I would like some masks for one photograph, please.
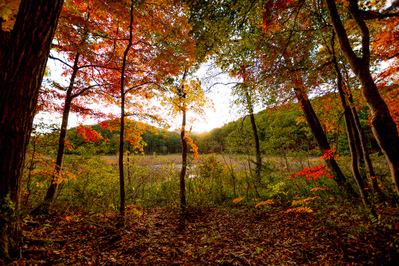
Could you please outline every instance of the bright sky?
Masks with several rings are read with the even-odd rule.
[[[192,126],[192,131],[198,133],[210,131],[211,129],[223,126],[226,123],[238,119],[240,116],[235,107],[231,104],[233,97],[231,94],[232,90],[232,86],[234,86],[234,80],[226,74],[221,72],[221,70],[212,66],[212,64],[203,64],[200,68],[194,75],[194,77],[199,79],[207,97],[209,98],[213,106],[205,109],[205,113],[202,117],[188,112],[188,120],[190,124],[188,127]],[[179,117],[175,123],[174,128],[179,128],[181,118]]]
[[[193,75],[200,80],[203,88],[206,92],[206,96],[213,102],[212,107],[206,108],[203,116],[199,116],[192,113],[188,112],[187,117],[188,124],[187,129],[191,128],[193,132],[200,133],[209,131],[214,128],[221,127],[226,123],[238,119],[240,116],[236,107],[232,106],[231,102],[233,98],[231,94],[231,87],[234,86],[234,81],[227,74],[221,73],[221,70],[210,66],[212,64],[205,64]],[[61,65],[53,60],[49,59],[48,66],[50,70],[50,78],[55,77],[60,84],[67,84],[67,78],[61,76]],[[35,123],[42,121],[47,123],[61,125],[61,114],[57,114],[41,112],[35,118]],[[72,112],[69,117],[68,128],[75,127],[80,124],[94,124],[98,122],[96,119],[89,119],[79,116]],[[173,117],[164,117],[171,127],[170,130],[175,130],[179,128],[181,123],[181,116]]]

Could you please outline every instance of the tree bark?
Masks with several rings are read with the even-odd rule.
[[[120,216],[124,218],[125,212],[125,189],[124,166],[124,141],[125,119],[125,102],[126,98],[125,85],[125,73],[127,64],[127,60],[128,54],[132,46],[133,40],[133,22],[134,4],[134,0],[131,0],[130,5],[129,35],[128,43],[124,51],[122,62],[121,70],[120,89],[121,104],[120,127],[119,152],[119,168],[120,190],[120,204],[119,208]]]
[[[182,145],[182,166],[180,174],[180,207],[183,218],[185,218],[186,210],[186,202],[185,183],[185,179],[187,168],[187,159],[188,147],[187,142],[185,138],[186,115],[186,110],[182,110],[182,125],[180,137],[181,137]],[[183,98],[185,98],[184,95]]]
[[[361,174],[359,168],[360,156],[363,156],[363,152],[360,153],[360,142],[358,133],[355,127],[354,119],[346,96],[343,87],[343,80],[337,60],[335,55],[334,46],[333,35],[332,42],[332,60],[334,68],[337,78],[337,86],[342,106],[344,110],[344,114],[346,127],[347,136],[351,155],[351,166],[352,172],[359,190],[360,197],[362,201],[365,208],[368,209],[372,208],[368,199],[368,194],[366,190],[366,185],[365,180]]]
[[[362,92],[370,109],[372,118],[372,131],[388,163],[396,192],[399,194],[399,137],[396,125],[385,102],[379,93],[376,85],[371,75],[370,68],[370,39],[368,27],[360,15],[357,0],[350,0],[349,10],[356,22],[362,34],[362,56],[358,57],[352,48],[346,31],[341,20],[334,0],[326,0],[332,23],[339,40],[341,49],[349,62],[353,71],[360,81],[362,85]]]
[[[348,85],[347,85],[347,89],[345,92],[346,97],[348,100],[351,112],[354,122],[354,127],[360,140],[360,149],[362,150],[363,160],[364,164],[365,162],[367,176],[371,181],[373,192],[377,195],[378,199],[382,202],[386,200],[386,196],[379,185],[372,161],[370,157],[370,152],[367,146],[367,138],[365,133],[361,125],[358,113],[355,107],[355,105],[351,91]],[[347,69],[344,67],[343,69],[346,74],[347,84],[349,80],[348,75]]]
[[[251,97],[248,92],[247,89],[249,88],[245,88],[245,93],[248,111],[249,113],[252,130],[253,134],[255,147],[256,163],[255,176],[256,174],[256,185],[259,185],[261,182],[261,178],[262,160],[261,156],[260,145],[257,127],[255,119],[252,101]]]
[[[44,73],[51,43],[62,7],[64,0],[55,0],[51,1],[41,0],[34,1],[22,0],[20,4],[15,24],[11,32],[6,32],[0,29],[0,152],[0,205],[1,209],[0,220],[0,258],[9,258],[16,250],[16,238],[17,234],[16,213],[18,206],[18,186],[22,171],[27,146],[32,128],[33,119],[40,87]]]
[[[118,164],[119,168],[120,190],[120,203],[119,208],[120,216],[124,218],[125,212],[125,188],[124,167],[124,141],[125,119],[125,94],[122,90],[121,93],[121,107],[120,124],[119,153]]]
[[[367,176],[371,181],[372,186],[374,193],[376,193],[378,197],[381,201],[384,201],[386,197],[384,193],[382,191],[378,183],[376,175],[370,156],[369,151],[367,148],[367,139],[365,134],[364,131],[361,126],[359,117],[355,107],[351,106],[351,113],[352,113],[355,125],[355,128],[360,138],[360,142],[361,148],[363,152],[363,157],[366,167]],[[349,101],[351,105],[353,105],[353,100],[351,95],[349,95]]]
[[[294,90],[299,104],[304,114],[308,124],[315,138],[322,153],[323,153],[327,150],[330,150],[331,148],[328,142],[326,135],[316,114],[303,88],[298,87]],[[327,165],[334,175],[334,179],[339,186],[344,189],[346,193],[350,196],[355,197],[357,196],[352,187],[348,182],[342,171],[334,158],[325,159]]]
[[[182,103],[182,109],[181,107],[182,115],[182,122],[180,135],[182,144],[182,166],[180,174],[180,201],[181,221],[181,225],[184,229],[184,222],[186,218],[186,213],[187,205],[186,198],[185,179],[187,168],[187,164],[188,146],[186,138],[186,130],[185,132],[186,124],[186,116],[187,110],[186,99],[187,95],[184,88],[184,82],[186,77],[187,71],[185,71],[183,75],[181,87],[178,91],[180,99]]]

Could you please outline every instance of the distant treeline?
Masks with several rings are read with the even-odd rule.
[[[293,103],[263,110],[255,115],[256,122],[258,129],[262,154],[284,156],[292,156],[304,154],[319,155],[318,147],[300,109]],[[245,116],[237,120],[226,124],[209,132],[190,135],[199,147],[200,153],[239,153],[252,154],[254,147],[251,126],[249,118]],[[178,132],[170,131],[139,122],[128,121],[130,132],[130,141],[126,141],[127,150],[133,153],[162,154],[181,153],[181,148],[180,136]],[[92,140],[81,134],[78,127],[68,130],[67,138],[66,153],[73,154],[116,154],[118,150],[119,131],[104,127],[103,122],[86,128],[85,129],[99,133],[99,137]],[[312,100],[332,145],[339,154],[349,154],[343,114],[340,110],[327,113],[322,103],[332,97],[326,96]],[[373,149],[378,150],[367,121],[367,108],[359,110],[360,118],[368,139],[368,145]],[[52,133],[45,138],[55,138]]]

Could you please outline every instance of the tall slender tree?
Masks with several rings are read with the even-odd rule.
[[[121,110],[120,119],[120,124],[119,147],[119,155],[118,162],[119,168],[120,190],[120,202],[119,211],[121,216],[124,216],[125,212],[125,189],[124,166],[124,149],[125,117],[126,92],[125,85],[125,79],[128,55],[132,46],[133,42],[133,30],[134,8],[134,2],[135,1],[131,0],[129,7],[129,23],[127,44],[123,52],[121,69],[120,82],[120,112]]]
[[[187,92],[185,86],[186,79],[187,73],[186,69],[183,74],[182,80],[180,86],[177,87],[176,93],[181,104],[180,106],[182,117],[182,122],[180,131],[180,135],[182,146],[182,166],[180,174],[180,209],[183,223],[186,218],[186,207],[187,209],[186,192],[185,180],[188,164],[187,160],[188,150],[188,146],[186,133],[187,115]]]
[[[100,84],[95,79],[95,67],[107,67],[105,62],[98,62],[98,52],[101,48],[102,41],[97,37],[97,33],[103,29],[99,28],[101,24],[94,21],[104,19],[100,15],[104,13],[103,6],[96,3],[92,0],[87,0],[77,3],[70,1],[66,1],[58,25],[53,46],[53,50],[57,51],[57,56],[50,55],[50,59],[54,60],[61,63],[64,69],[64,74],[69,76],[69,84],[63,87],[58,81],[53,81],[53,85],[57,90],[56,95],[65,102],[61,109],[62,115],[55,166],[51,181],[43,202],[33,211],[36,213],[47,213],[50,206],[54,200],[61,182],[62,168],[65,146],[69,115],[71,111],[76,111],[82,114],[82,108],[86,113],[90,109],[79,105],[76,101],[84,96],[93,96],[92,90],[100,88]],[[61,55],[68,59],[60,59]],[[89,97],[93,103],[94,97]]]
[[[187,113],[190,112],[200,114],[203,112],[203,107],[207,104],[207,100],[199,82],[196,80],[188,79],[188,67],[186,67],[180,79],[175,82],[172,81],[171,84],[167,84],[169,88],[165,93],[166,103],[171,106],[171,114],[181,114],[182,120],[181,119],[180,137],[182,148],[182,166],[179,177],[180,199],[181,226],[185,227],[187,205],[186,192],[186,176],[188,165],[188,161],[189,147],[193,151],[194,157],[198,159],[198,148],[190,137],[186,128],[187,126]]]
[[[102,72],[105,80],[115,84],[111,93],[120,99],[119,173],[120,181],[120,204],[119,208],[121,216],[124,216],[125,202],[124,151],[125,147],[125,117],[135,115],[140,115],[145,112],[148,101],[154,94],[154,89],[158,87],[162,80],[170,76],[178,75],[181,70],[182,62],[190,62],[194,51],[194,44],[188,33],[188,23],[184,8],[179,2],[167,0],[157,2],[128,0],[119,2],[109,1],[115,8],[116,12],[111,22],[113,26],[110,26],[106,33],[112,44],[107,50],[107,57],[113,62],[112,67],[103,68]]]
[[[344,89],[343,79],[341,71],[339,67],[334,48],[334,36],[333,34],[331,47],[332,51],[332,61],[334,69],[336,73],[337,79],[337,86],[342,106],[344,110],[344,114],[349,147],[352,159],[351,162],[351,166],[352,172],[358,188],[361,199],[363,203],[366,208],[370,208],[370,202],[367,193],[365,179],[361,174],[359,165],[360,159],[359,157],[363,156],[363,152],[359,149],[360,147],[360,140],[358,132],[357,132],[352,111],[349,105]]]
[[[244,97],[243,98],[244,107],[250,119],[251,126],[255,151],[255,190],[259,197],[259,195],[257,187],[261,184],[262,159],[262,157],[260,146],[259,135],[254,112],[254,107],[256,100],[256,78],[251,75],[246,69],[246,67],[242,66],[239,72],[239,76],[243,79],[243,82],[236,87],[237,93]]]

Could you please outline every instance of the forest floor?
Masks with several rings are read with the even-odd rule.
[[[118,219],[115,213],[89,214],[55,214],[45,217],[26,217],[23,222],[24,243],[21,252],[21,257],[13,265],[165,265],[343,265],[392,265],[399,261],[399,224],[397,223],[398,211],[393,209],[386,212],[391,218],[391,224],[381,224],[368,222],[358,215],[353,215],[351,205],[338,207],[330,206],[312,213],[287,212],[288,208],[267,206],[266,210],[250,207],[189,209],[185,230],[179,226],[179,216],[176,209],[162,208],[143,209],[133,206],[128,207],[124,226],[118,227]]]

